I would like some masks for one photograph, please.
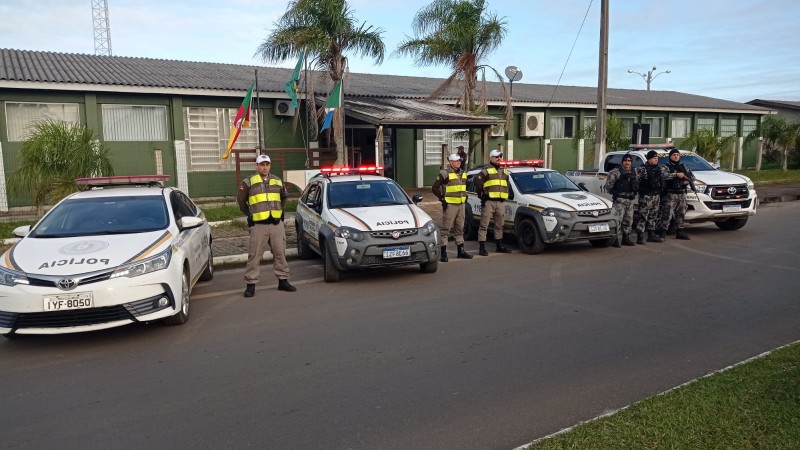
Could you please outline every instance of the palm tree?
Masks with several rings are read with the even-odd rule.
[[[711,162],[718,162],[722,167],[727,167],[733,163],[735,154],[734,144],[738,138],[734,135],[723,137],[716,136],[713,130],[709,128],[703,128],[691,131],[686,138],[680,145],[685,148],[691,149],[708,161]]]
[[[631,139],[627,134],[625,124],[622,119],[608,115],[606,117],[606,144],[609,151],[625,150],[630,148]],[[594,143],[596,135],[597,122],[595,121],[586,125],[576,132],[572,140],[573,147],[577,149],[581,140],[586,140]],[[584,161],[594,161],[594,145],[589,145],[587,150],[584,154]]]
[[[790,151],[800,152],[800,121],[796,121],[792,123],[787,122],[785,118],[777,116],[768,116],[761,122],[757,128],[746,137],[746,141],[750,142],[760,137],[764,137],[764,145],[769,149],[780,151],[782,155],[782,162],[781,167],[785,172],[788,168],[788,155]],[[756,168],[760,171],[760,166]]]
[[[360,56],[371,57],[378,65],[383,62],[385,46],[381,37],[383,30],[364,24],[357,24],[354,13],[345,0],[294,0],[288,3],[286,12],[275,24],[275,28],[258,47],[256,53],[266,62],[278,62],[298,57],[304,48],[310,64],[314,68],[328,73],[333,86],[343,78],[348,66],[347,52]],[[347,165],[347,154],[344,142],[344,118],[339,107],[336,113],[332,128],[337,150],[337,165]],[[322,108],[317,115],[321,116]]]
[[[45,118],[32,123],[27,130],[27,135],[21,149],[21,164],[12,174],[8,181],[9,191],[13,194],[29,194],[38,214],[41,216],[43,205],[53,204],[69,194],[78,190],[78,186],[73,182],[76,178],[113,175],[113,168],[109,156],[109,149],[98,141],[93,131],[84,125],[49,118]]]
[[[452,68],[452,74],[431,94],[430,98],[438,98],[454,86],[458,86],[460,92],[457,104],[466,112],[484,115],[487,111],[486,70],[493,71],[501,85],[506,103],[506,126],[510,123],[513,112],[511,108],[511,100],[507,92],[503,78],[497,70],[484,63],[485,58],[499,47],[507,32],[507,24],[504,18],[498,18],[496,13],[486,13],[486,0],[435,0],[416,14],[412,24],[415,36],[406,38],[398,47],[394,54],[401,56],[413,56],[416,66],[446,65]],[[469,137],[470,154],[474,154],[474,147],[478,144],[471,131]],[[481,85],[477,84],[479,71],[481,76]]]

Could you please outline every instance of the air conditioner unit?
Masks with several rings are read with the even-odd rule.
[[[295,109],[291,107],[291,101],[287,100],[276,100],[274,108],[274,116],[295,116]]]
[[[544,136],[544,112],[527,112],[521,115],[520,130],[520,137],[531,137]]]
[[[500,137],[505,135],[505,124],[496,124],[491,126],[490,135],[493,137]]]

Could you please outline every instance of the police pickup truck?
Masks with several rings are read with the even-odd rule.
[[[522,251],[527,254],[537,254],[543,251],[546,244],[588,241],[595,247],[608,247],[613,243],[620,221],[613,211],[611,201],[584,191],[559,172],[542,168],[543,160],[526,160],[522,161],[505,161],[501,164],[509,174],[509,198],[505,203],[504,231],[515,236]],[[480,166],[468,171],[465,235],[466,239],[476,239],[482,206],[474,185],[477,175],[486,166]]]
[[[758,199],[753,183],[748,177],[719,170],[696,153],[680,149],[681,155],[680,161],[691,170],[696,179],[694,185],[696,192],[687,189],[687,209],[685,221],[690,223],[714,222],[721,230],[736,230],[745,226],[749,217],[756,214]],[[633,145],[631,151],[621,151],[609,152],[606,156],[601,170],[576,170],[566,172],[567,177],[587,191],[611,199],[611,194],[605,191],[604,185],[609,171],[621,164],[622,156],[629,152],[632,156],[632,167],[636,168],[646,163],[646,153],[650,150],[658,151],[659,165],[667,164],[669,151],[675,148],[670,144],[651,144],[649,145]]]

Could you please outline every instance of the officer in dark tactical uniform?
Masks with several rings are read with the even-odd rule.
[[[665,241],[658,235],[659,222],[660,200],[664,186],[664,179],[668,173],[666,167],[658,164],[658,153],[652,149],[646,153],[647,163],[636,169],[639,180],[639,187],[638,208],[634,215],[634,221],[637,232],[637,244],[645,245],[645,232],[647,242],[661,242]]]
[[[638,189],[638,177],[636,172],[632,168],[632,156],[626,153],[623,157],[621,166],[612,169],[609,173],[605,185],[606,191],[612,194],[614,209],[621,219],[622,245],[631,246],[637,245],[630,238],[630,234],[632,230],[634,202]],[[615,247],[620,247],[619,237],[618,236],[613,245]]]
[[[694,177],[690,169],[680,162],[680,151],[676,149],[672,149],[669,153],[669,161],[665,166],[668,172],[665,177],[665,194],[662,200],[660,211],[660,219],[659,236],[663,239],[666,235],[666,231],[674,217],[674,225],[676,229],[676,239],[690,240],[684,229],[684,217],[687,209],[686,196],[687,187],[694,185]]]

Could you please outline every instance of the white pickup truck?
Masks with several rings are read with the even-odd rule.
[[[690,223],[714,222],[721,230],[736,230],[741,228],[747,223],[749,216],[755,215],[758,201],[753,182],[748,177],[719,170],[696,153],[680,149],[682,162],[691,170],[696,179],[695,183],[696,193],[688,189],[687,196],[687,209],[685,221]],[[663,145],[641,145],[630,151],[621,151],[609,152],[605,158],[602,170],[575,170],[566,172],[566,176],[583,189],[607,198],[612,197],[604,188],[608,172],[621,164],[622,156],[629,152],[633,156],[632,167],[636,168],[646,163],[645,155],[650,149],[658,152],[659,164],[666,164],[668,160],[668,152],[674,147]]]

